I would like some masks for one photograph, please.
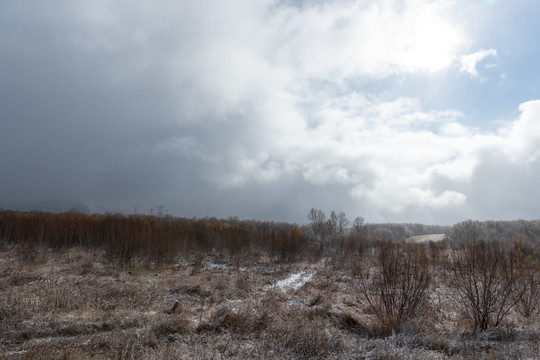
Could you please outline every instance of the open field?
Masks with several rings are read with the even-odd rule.
[[[412,242],[381,239],[372,235],[358,221],[356,230],[348,233],[331,231],[317,232],[296,225],[234,220],[158,218],[145,216],[99,215],[0,212],[0,359],[370,359],[536,359],[540,353],[540,259],[537,242],[538,222],[482,223],[469,221],[455,225],[445,240]],[[499,229],[506,240],[495,240],[494,229]],[[395,234],[400,229],[397,225],[390,229]]]
[[[122,268],[108,262],[102,252],[78,248],[55,251],[45,248],[34,248],[31,262],[14,246],[3,245],[0,254],[0,300],[1,328],[0,359],[149,359],[274,358],[397,359],[481,359],[537,358],[540,352],[538,314],[525,319],[514,312],[505,323],[487,331],[474,333],[448,288],[439,281],[437,266],[430,270],[435,279],[429,287],[429,300],[419,311],[419,316],[403,324],[397,334],[381,335],[377,330],[377,320],[360,292],[358,276],[364,269],[361,263],[371,262],[369,251],[363,258],[339,256],[285,263],[277,263],[261,258],[231,263],[213,256],[180,257],[175,264],[158,267],[136,265]]]
[[[436,242],[444,240],[446,236],[446,234],[428,234],[426,235],[421,235],[413,236],[405,240],[408,242],[419,243],[426,243],[432,241]]]

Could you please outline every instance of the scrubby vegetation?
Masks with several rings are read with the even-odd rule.
[[[323,212],[312,209],[307,226],[234,219],[189,219],[111,214],[89,215],[73,212],[59,214],[0,211],[0,359],[198,359],[216,358],[301,359],[324,358],[347,359],[479,359],[536,358],[540,352],[539,303],[540,284],[539,227],[538,221],[492,222],[467,221],[448,228],[410,224],[388,225],[365,224],[361,217],[350,223],[344,214],[331,213],[328,220]],[[407,237],[444,231],[447,239],[436,242],[406,241]]]

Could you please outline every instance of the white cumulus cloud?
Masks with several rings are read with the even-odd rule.
[[[460,71],[467,73],[475,78],[480,76],[477,69],[477,65],[489,56],[496,57],[498,52],[494,49],[482,49],[470,54],[463,55],[459,57],[460,67]],[[487,64],[491,67],[495,66],[492,64]]]

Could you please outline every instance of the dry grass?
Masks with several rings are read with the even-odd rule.
[[[365,269],[360,265],[376,258],[376,252],[366,251],[364,257],[334,256],[317,261],[302,261],[279,263],[264,257],[239,261],[237,257],[213,257],[195,253],[157,267],[146,264],[119,266],[108,258],[105,250],[76,248],[62,250],[3,244],[0,248],[0,359],[197,359],[220,358],[253,359],[449,359],[480,359],[536,358],[540,352],[539,315],[535,313],[526,318],[513,310],[504,324],[484,332],[473,333],[469,322],[456,303],[439,265],[430,264],[432,282],[428,291],[429,297],[416,316],[405,321],[391,336],[383,337],[377,334],[377,316],[361,294],[358,278]],[[279,282],[302,273],[297,282]],[[171,311],[177,300],[179,305]]]

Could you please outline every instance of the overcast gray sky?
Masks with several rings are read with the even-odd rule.
[[[0,3],[0,201],[80,200],[113,211],[148,211],[161,205],[173,216],[212,216],[305,222],[310,207],[347,212],[348,217],[363,216],[369,222],[412,222],[450,224],[466,219],[538,219],[540,192],[540,97],[539,2],[531,0],[332,0],[129,1],[111,0],[30,1],[4,0]]]

